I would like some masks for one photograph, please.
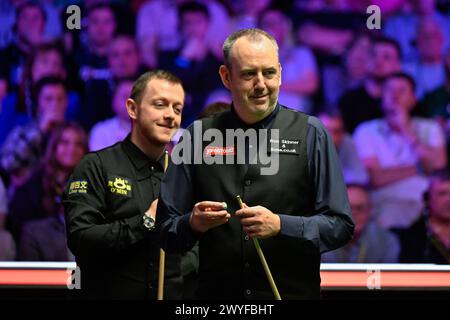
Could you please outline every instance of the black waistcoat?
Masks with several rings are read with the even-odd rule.
[[[194,188],[195,201],[209,200],[214,201],[225,201],[228,205],[228,212],[233,213],[240,208],[235,196],[239,194],[248,206],[261,205],[279,214],[308,216],[314,212],[314,192],[309,175],[306,146],[307,124],[308,116],[282,107],[273,121],[271,129],[279,129],[279,151],[271,150],[279,155],[279,169],[275,175],[261,175],[261,164],[228,164],[198,165],[194,166]],[[234,217],[228,223],[205,233],[200,240],[200,281],[198,293],[201,298],[250,299],[273,299],[273,295],[252,240],[247,237],[238,219]],[[258,239],[282,298],[318,298],[320,289],[320,254],[304,250],[301,239],[279,235],[268,239]],[[217,128],[225,135],[225,129],[235,129],[240,126],[233,112],[225,112],[215,117],[202,120],[203,132],[209,128]],[[223,141],[221,146],[230,153],[223,157],[233,157],[231,150],[238,146]],[[212,142],[203,142],[203,150],[206,154],[205,148]]]

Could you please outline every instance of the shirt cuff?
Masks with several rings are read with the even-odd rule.
[[[299,216],[293,216],[289,215],[279,214],[280,220],[280,231],[279,236],[284,236],[296,238],[301,239],[302,237],[304,228],[303,217]]]
[[[143,214],[141,214],[125,219],[126,222],[129,226],[132,231],[132,234],[139,240],[144,238],[152,232],[145,227],[143,223]]]
[[[178,223],[178,233],[181,234],[181,238],[185,243],[186,247],[184,248],[186,251],[191,249],[199,239],[201,235],[201,234],[194,231],[191,227],[189,222],[191,213],[183,215],[179,220]]]

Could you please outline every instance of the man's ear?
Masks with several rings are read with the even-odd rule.
[[[128,100],[127,98],[126,105],[127,111],[130,118],[130,119],[135,120],[137,119],[137,105],[135,101],[133,99],[129,98]]]
[[[280,62],[279,64],[279,83],[280,87],[282,83],[282,68]]]
[[[223,83],[224,86],[228,89],[230,89],[230,78],[231,76],[230,71],[225,65],[221,65],[219,69],[219,74]]]

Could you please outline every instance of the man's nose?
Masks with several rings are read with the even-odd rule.
[[[167,108],[166,109],[166,110],[164,114],[164,117],[167,119],[174,119],[175,117],[175,112],[173,107],[171,106]]]
[[[258,89],[263,90],[265,87],[264,77],[262,73],[258,73],[255,79],[255,89]]]

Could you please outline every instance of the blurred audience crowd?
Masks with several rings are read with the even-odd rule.
[[[113,144],[125,138],[131,129],[125,105],[134,80],[144,71],[156,68],[167,69],[182,78],[187,94],[183,117],[184,127],[210,110],[208,106],[220,104],[219,110],[225,110],[232,100],[219,79],[218,69],[222,62],[221,45],[229,33],[243,28],[258,27],[272,34],[279,44],[279,56],[282,67],[282,83],[279,99],[280,104],[318,117],[331,134],[340,158],[356,227],[354,239],[345,247],[323,255],[323,262],[393,263],[397,262],[450,263],[450,178],[448,161],[450,145],[450,0],[291,0],[281,1],[259,0],[116,0],[44,0],[40,1],[4,0],[0,5],[0,260],[49,261],[69,261],[74,259],[66,246],[64,222],[60,196],[70,174],[84,154]],[[75,3],[81,7],[81,30],[68,30],[66,7]],[[381,8],[381,29],[368,30],[366,9],[373,3]]]

